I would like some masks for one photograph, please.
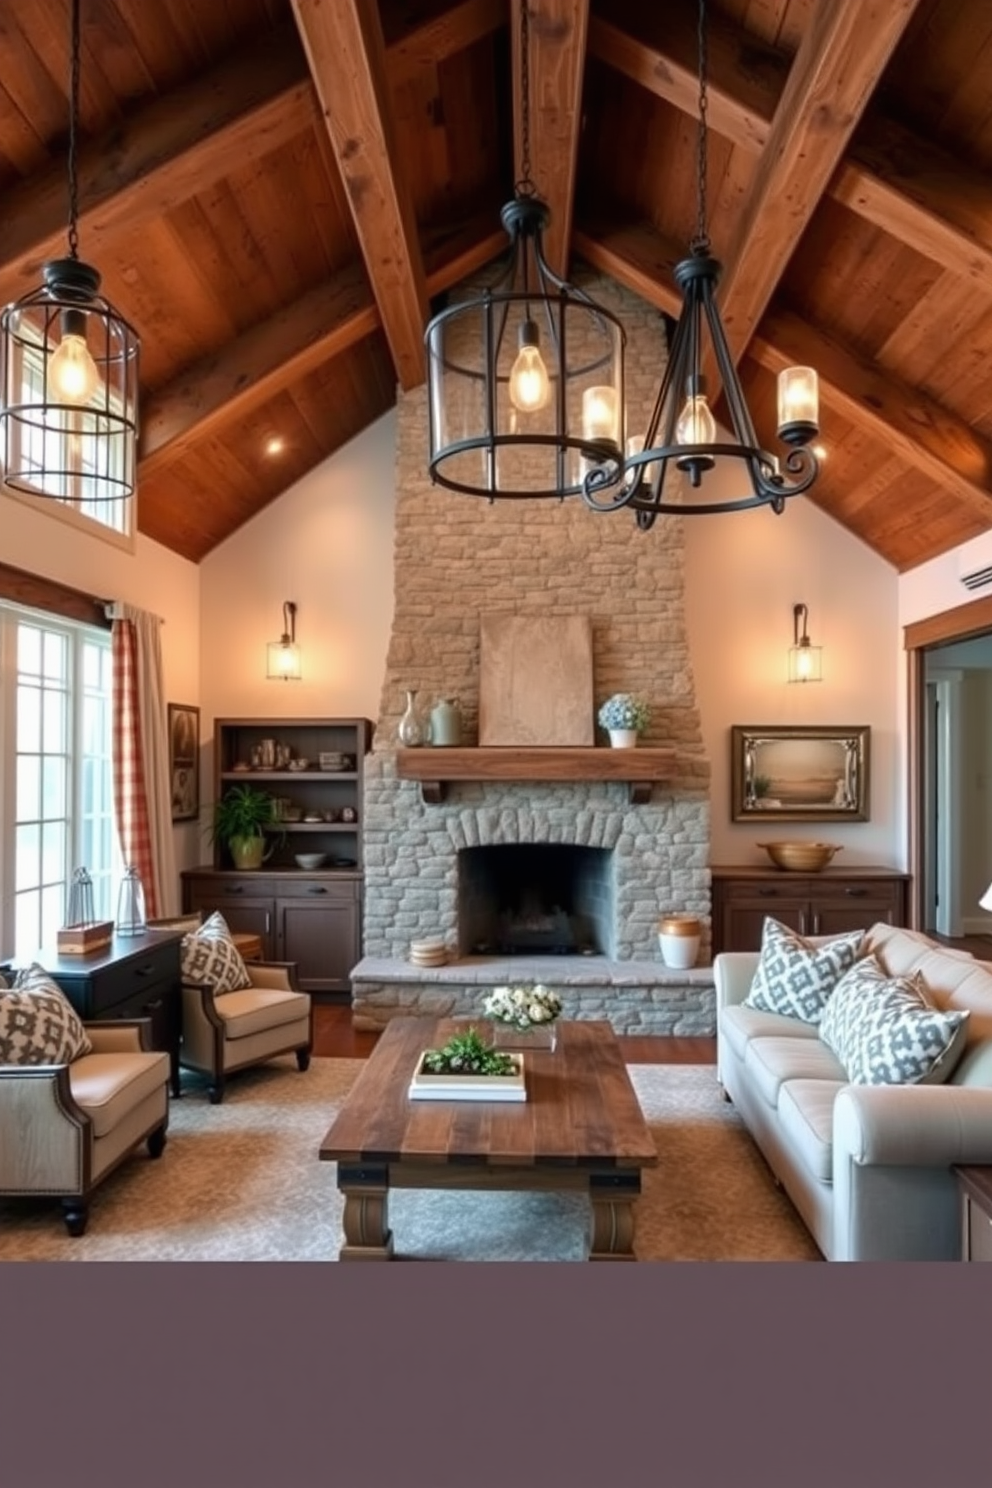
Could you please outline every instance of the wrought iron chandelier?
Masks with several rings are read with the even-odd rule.
[[[119,501],[133,495],[136,477],[138,338],[132,327],[99,292],[100,273],[78,257],[78,188],[76,162],[80,60],[80,0],[72,0],[68,174],[69,209],[68,256],[43,264],[43,284],[7,307],[0,316],[0,451],[4,481],[16,490],[69,503],[84,511],[93,502]]]
[[[486,498],[563,498],[581,493],[587,472],[606,461],[616,470],[622,466],[624,391],[623,350],[626,336],[618,318],[554,273],[546,261],[542,240],[551,216],[530,178],[528,0],[521,0],[521,175],[512,200],[502,207],[501,220],[511,240],[506,262],[494,283],[439,311],[425,331],[428,370],[429,470],[432,481],[458,492]]]
[[[587,473],[582,492],[587,503],[596,511],[634,510],[641,530],[651,529],[659,514],[707,514],[765,506],[780,514],[787,498],[806,492],[818,475],[818,461],[807,445],[818,433],[818,384],[816,370],[802,366],[783,369],[778,378],[778,435],[790,448],[783,462],[760,447],[716,305],[715,291],[722,265],[712,254],[706,223],[707,103],[706,0],[699,0],[698,25],[699,87],[697,150],[697,223],[688,258],[675,265],[674,274],[684,300],[681,313],[670,342],[668,362],[643,442],[629,439],[621,468],[607,460]],[[719,442],[702,371],[706,329],[729,411],[735,442]],[[721,460],[743,468],[750,490],[724,497],[701,491],[703,477]],[[685,477],[674,496],[665,492],[666,473],[672,460]]]

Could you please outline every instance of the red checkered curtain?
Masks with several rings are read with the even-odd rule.
[[[113,763],[115,814],[125,863],[136,867],[141,878],[149,917],[172,915],[179,912],[169,789],[168,744],[158,617],[117,602],[110,609],[112,621],[113,691]]]

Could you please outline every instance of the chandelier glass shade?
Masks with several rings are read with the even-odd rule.
[[[295,628],[296,606],[295,602],[288,601],[283,603],[283,618],[284,630],[279,640],[267,643],[267,679],[288,681],[295,680],[302,680],[302,668],[301,649],[296,641]]]
[[[0,316],[0,451],[4,482],[18,491],[68,502],[83,510],[92,503],[116,501],[132,496],[136,481],[137,404],[139,342],[135,331],[100,292],[100,274],[78,258],[76,155],[80,43],[79,0],[72,0],[70,107],[68,256],[43,264],[42,284],[5,308]]]
[[[668,360],[644,437],[626,440],[621,466],[607,460],[587,472],[582,494],[595,511],[634,510],[639,527],[647,531],[661,514],[714,513],[766,506],[781,514],[787,498],[806,492],[818,476],[818,461],[808,445],[818,432],[818,379],[814,369],[796,366],[780,372],[778,387],[778,435],[789,448],[783,459],[761,448],[717,307],[716,290],[722,264],[712,255],[706,225],[706,0],[699,0],[699,125],[697,149],[697,225],[688,256],[675,265],[674,276],[682,297],[682,309],[669,340]],[[726,405],[732,439],[722,441],[709,402],[704,367],[708,363],[716,369]],[[665,480],[673,466],[683,479]]]

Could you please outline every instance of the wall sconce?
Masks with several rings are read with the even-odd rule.
[[[992,911],[992,884],[981,897],[978,902],[979,906],[986,910]]]
[[[297,605],[288,601],[283,603],[284,631],[280,639],[267,644],[267,678],[287,681],[302,679],[301,654],[295,636],[295,618]]]
[[[794,622],[794,643],[788,654],[788,679],[789,683],[822,681],[822,648],[811,646],[806,629],[808,614],[806,604],[798,603],[793,606]],[[803,628],[800,635],[800,620]]]

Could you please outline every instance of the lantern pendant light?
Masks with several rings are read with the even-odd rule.
[[[301,650],[296,640],[295,621],[297,606],[295,602],[289,601],[283,603],[283,632],[279,640],[267,643],[267,678],[286,681],[302,680]]]
[[[432,481],[454,491],[488,499],[557,498],[581,494],[587,472],[606,462],[615,481],[622,470],[625,332],[618,318],[555,274],[544,257],[543,236],[551,216],[530,178],[529,95],[529,0],[518,0],[520,15],[521,177],[500,218],[511,240],[507,259],[495,282],[440,310],[429,322],[425,335],[428,374],[429,470]]]
[[[806,492],[818,474],[818,461],[807,445],[818,433],[818,389],[815,369],[789,368],[780,373],[778,389],[779,437],[791,447],[783,462],[760,447],[716,305],[715,290],[722,267],[712,254],[706,225],[707,75],[705,0],[699,0],[698,23],[699,85],[697,152],[697,225],[688,256],[673,268],[683,299],[682,311],[670,340],[668,362],[644,439],[630,438],[621,475],[606,461],[588,472],[582,491],[587,504],[597,511],[634,510],[640,529],[649,530],[660,514],[707,514],[765,506],[780,514],[787,498]],[[704,339],[707,332],[725,396],[735,442],[720,442],[709,402],[702,368]],[[704,480],[718,463],[746,477],[730,495],[719,497],[714,484],[727,482],[723,471],[713,474],[709,490],[703,491]],[[676,492],[666,493],[666,475],[672,461],[683,477]]]
[[[44,263],[41,286],[6,307],[0,316],[0,457],[4,482],[16,490],[69,503],[84,512],[93,503],[125,500],[133,495],[136,479],[137,399],[139,342],[135,331],[100,292],[100,273],[78,258],[78,188],[76,164],[80,65],[80,0],[71,0],[71,45],[68,174],[69,203],[68,256]]]

